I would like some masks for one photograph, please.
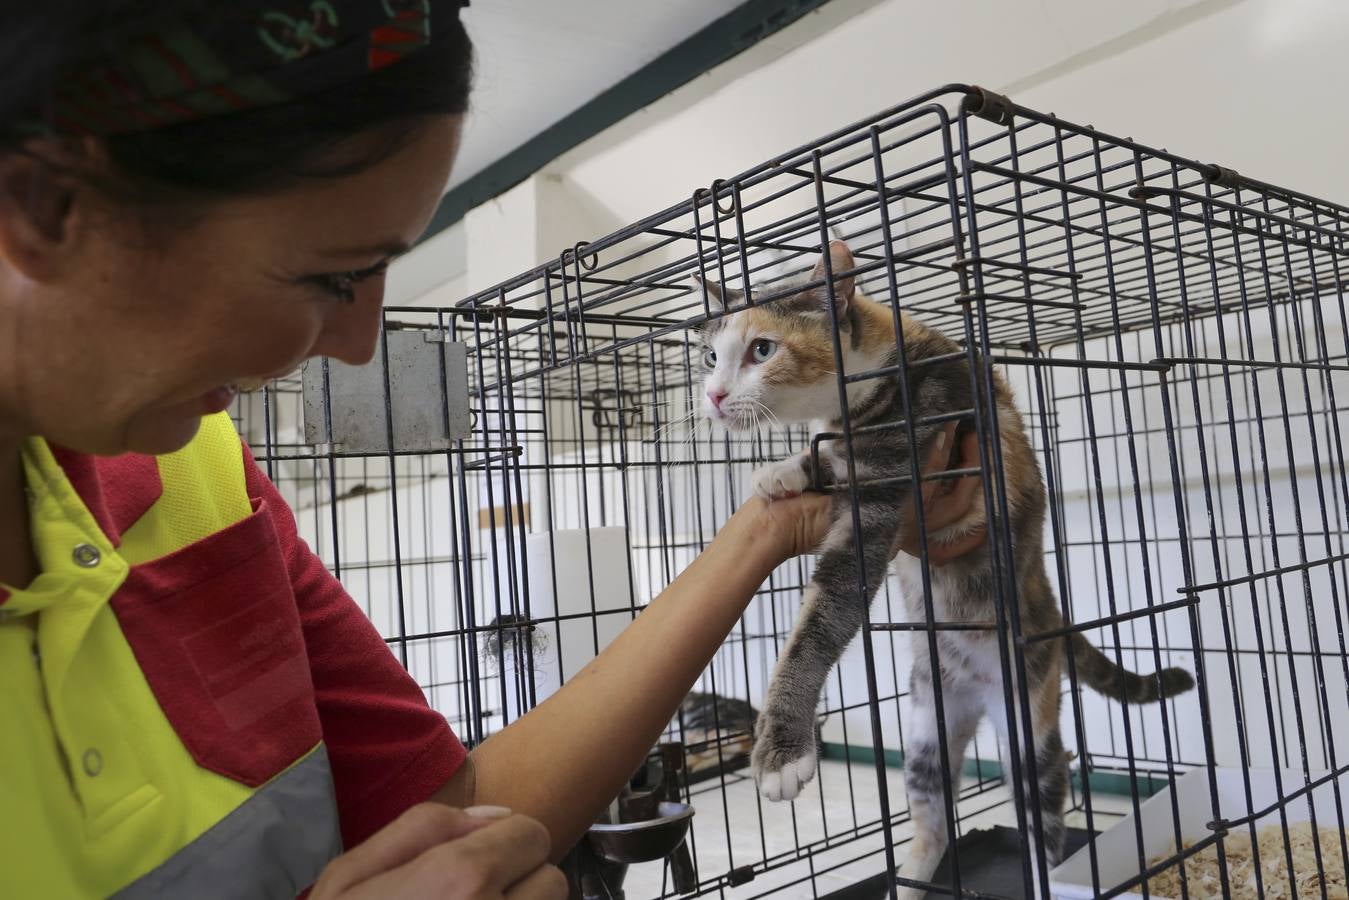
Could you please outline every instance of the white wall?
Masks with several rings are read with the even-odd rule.
[[[946,4],[907,0],[835,0],[801,21],[603,132],[548,165],[544,171],[470,213],[466,220],[411,252],[391,269],[388,295],[390,304],[446,305],[541,263],[582,241],[595,238],[692,195],[693,191],[948,82],[974,83],[1009,94],[1016,102],[1204,161],[1214,161],[1254,177],[1334,200],[1349,200],[1349,171],[1340,158],[1349,140],[1349,117],[1339,114],[1343,76],[1340,49],[1349,32],[1349,5],[1335,0],[1015,0],[960,0]]]
[[[1349,30],[1349,5],[1330,0],[1149,0],[1131,3],[1089,0],[922,2],[918,0],[889,0],[848,20],[834,30],[689,104],[682,95],[708,89],[697,81],[641,113],[642,129],[614,140],[601,135],[549,166],[625,223],[689,197],[693,190],[951,81],[973,83],[1008,94],[1018,103],[1259,177],[1333,199],[1349,199],[1349,173],[1339,157],[1349,138],[1349,119],[1339,114],[1343,76],[1340,48]]]

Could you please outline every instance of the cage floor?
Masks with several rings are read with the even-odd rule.
[[[710,895],[733,900],[748,900],[766,895],[776,898],[817,898],[858,885],[884,872],[883,841],[875,825],[879,820],[879,796],[874,769],[868,764],[823,760],[816,780],[790,808],[760,800],[747,770],[728,775],[724,793],[716,781],[693,786],[692,801],[696,811],[690,833],[700,882],[728,872],[733,868],[760,864],[765,859],[784,860],[799,848],[837,837],[839,846],[818,850],[810,856],[761,873],[748,883],[715,891]],[[961,799],[957,809],[962,835],[977,829],[1015,826],[1015,811],[1008,788],[990,785],[985,791]],[[672,889],[664,866],[654,863],[630,867],[623,886],[627,900],[649,900],[669,894]],[[1129,811],[1128,798],[1093,794],[1096,830],[1104,829]],[[905,802],[902,769],[887,769],[887,781],[892,810],[903,810]],[[1069,827],[1084,828],[1085,816],[1074,811],[1066,816]],[[860,825],[865,836],[844,843],[841,839]],[[905,842],[911,835],[906,824],[896,830],[896,840]]]
[[[976,891],[982,894],[1020,900],[1025,896],[1021,858],[1022,841],[1016,828],[1000,826],[969,830],[958,841],[961,865],[962,891]],[[878,874],[866,880],[820,897],[819,900],[881,900],[888,896],[886,876]],[[1065,857],[1074,853],[1087,843],[1089,834],[1086,830],[1072,828],[1066,832]],[[949,853],[942,861],[930,883],[951,886]],[[942,894],[928,894],[929,898],[947,896]]]

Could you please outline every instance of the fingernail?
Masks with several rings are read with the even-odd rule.
[[[478,806],[470,807],[463,810],[466,815],[477,818],[494,819],[504,818],[512,815],[512,810],[506,807],[489,805],[480,805]]]
[[[945,431],[939,431],[936,440],[936,447],[938,451],[944,449],[947,437]]]

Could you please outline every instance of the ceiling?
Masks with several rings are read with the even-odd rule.
[[[478,68],[473,100],[460,153],[448,189],[457,186],[709,24],[741,5],[742,0],[682,0],[672,3],[633,2],[629,0],[475,0],[461,15],[475,44]]]

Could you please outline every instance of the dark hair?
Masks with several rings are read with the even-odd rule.
[[[463,113],[467,110],[473,71],[472,43],[458,20],[429,47],[350,83],[289,102],[105,139],[106,150],[130,189],[141,195],[189,193],[227,194],[271,189],[309,178],[339,175],[372,166],[402,145],[428,116]],[[23,60],[0,75],[0,120],[7,122],[38,105],[72,63],[104,49],[126,23],[203,7],[221,0],[45,0],[23,4],[23,12],[8,13],[0,43],[0,59]],[[353,136],[374,131],[382,137],[356,157],[346,153],[336,162],[333,150]]]

